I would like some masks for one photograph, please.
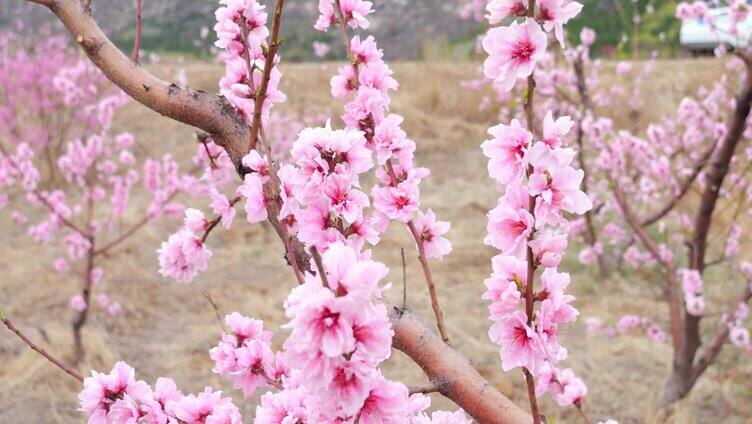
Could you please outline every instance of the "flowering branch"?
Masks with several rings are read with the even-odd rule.
[[[523,295],[525,300],[525,312],[527,319],[527,325],[530,326],[534,319],[535,287],[535,275],[537,267],[536,259],[531,244],[535,238],[535,229],[531,229],[527,238],[526,248],[527,278]],[[536,88],[535,71],[531,70],[530,74],[527,78],[527,84],[523,108],[526,120],[527,129],[530,134],[536,135],[535,126],[534,97]],[[541,418],[537,402],[535,383],[534,377],[527,367],[523,367],[522,370],[525,378],[530,406],[533,419],[533,424],[540,424]],[[536,196],[529,194],[527,210],[530,216],[535,216]],[[535,12],[536,0],[528,0],[527,11],[527,16],[533,20],[535,17]],[[528,164],[525,171],[527,179],[529,180],[534,171],[532,164]]]
[[[690,243],[689,268],[702,274],[706,264],[706,256],[707,240],[713,216],[724,180],[729,172],[729,168],[737,147],[743,136],[752,104],[752,62],[746,61],[745,78],[741,89],[736,99],[734,111],[729,120],[726,133],[715,152],[705,176],[704,186],[693,224],[693,233]],[[686,311],[685,316],[684,332],[680,349],[674,359],[673,373],[666,386],[661,401],[662,406],[666,406],[683,397],[687,394],[707,365],[699,369],[694,368],[695,356],[701,344],[699,323],[702,317]],[[712,354],[708,357],[716,357]]]
[[[256,94],[254,111],[251,126],[249,143],[247,152],[255,148],[262,123],[261,116],[273,67],[276,55],[280,45],[279,38],[279,32],[283,8],[284,4],[284,0],[276,0],[270,37],[270,41],[264,52],[265,58],[265,64],[260,85]],[[249,74],[253,72],[249,68]]]
[[[438,329],[443,341],[449,344],[449,338],[445,326],[443,314],[438,300],[438,296],[425,250],[423,237],[417,229],[412,218],[405,223],[416,244],[420,264],[423,271]],[[334,0],[334,11],[337,23],[342,33],[344,49],[351,62],[353,77],[347,82],[350,90],[356,90],[360,85],[360,63],[353,50],[350,40],[348,26],[348,22],[339,0]],[[374,117],[369,113],[360,126],[366,134],[367,139],[372,140],[376,131]],[[400,183],[391,158],[388,158],[385,163],[386,172],[388,177],[390,186],[395,187]]]
[[[222,216],[218,215],[206,224],[206,228],[203,234],[200,239],[201,243],[205,243],[209,235],[216,226],[222,221]],[[229,207],[232,208],[242,199],[239,195],[229,201]]]
[[[730,332],[729,323],[725,321],[709,345],[705,349],[704,353],[695,361],[692,367],[692,379],[695,380],[700,377],[710,364],[714,362],[720,352],[728,337]],[[737,301],[736,304],[747,304],[752,298],[752,282],[746,280],[744,288]]]
[[[682,330],[683,324],[681,314],[681,306],[677,291],[678,287],[676,267],[672,258],[667,258],[662,254],[654,239],[650,236],[645,228],[637,219],[629,206],[624,194],[618,183],[612,181],[611,187],[614,194],[614,198],[619,206],[625,219],[634,232],[642,243],[648,250],[657,262],[663,265],[665,272],[665,276],[667,283],[666,297],[669,304],[672,340],[675,352],[679,351],[681,344]]]
[[[674,209],[674,208],[687,193],[708,162],[716,148],[714,143],[702,156],[696,163],[692,170],[691,174],[681,183],[679,191],[676,195],[672,196],[668,203],[649,217],[644,219],[641,224],[643,227],[648,227],[661,219]]]
[[[578,147],[577,154],[579,167],[583,170],[584,175],[582,183],[582,188],[585,193],[590,193],[589,184],[589,179],[590,175],[585,154],[583,121],[587,115],[593,113],[592,103],[588,91],[584,65],[585,67],[584,58],[588,53],[586,49],[579,50],[573,62],[573,67],[576,78],[576,85],[581,103],[579,121],[577,125],[576,143]],[[598,236],[594,221],[594,215],[597,214],[597,207],[585,212],[585,220],[587,228],[586,242],[595,250],[598,243]],[[597,259],[601,276],[606,275],[607,271],[604,255],[597,252]]]

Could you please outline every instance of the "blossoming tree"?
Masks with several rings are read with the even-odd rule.
[[[121,90],[114,90],[95,68],[84,59],[66,52],[64,42],[56,37],[39,44],[33,52],[13,50],[13,34],[2,34],[4,54],[14,59],[3,63],[0,73],[5,97],[2,113],[4,131],[0,143],[0,208],[10,210],[10,216],[16,225],[27,227],[28,237],[41,244],[61,244],[67,253],[56,258],[52,266],[65,280],[80,274],[80,288],[68,303],[75,313],[71,324],[76,364],[84,357],[85,349],[81,331],[96,306],[108,316],[117,316],[121,310],[120,303],[109,298],[103,284],[106,258],[116,258],[116,249],[146,226],[165,214],[181,214],[184,207],[173,200],[180,192],[200,190],[195,178],[180,172],[178,164],[168,155],[158,159],[148,158],[141,163],[132,152],[136,139],[129,133],[111,134],[113,114],[129,100]],[[135,208],[131,201],[133,191],[141,187],[151,200],[143,216],[132,219],[128,212]],[[39,83],[51,86],[43,96],[38,95]]]
[[[225,318],[226,330],[210,353],[217,372],[248,396],[263,390],[254,423],[468,423],[465,412],[480,423],[544,422],[536,398],[548,392],[562,405],[574,405],[582,414],[586,386],[571,370],[558,367],[568,351],[560,345],[560,329],[579,315],[566,291],[571,277],[558,269],[567,244],[570,214],[584,215],[593,205],[580,188],[584,173],[573,164],[576,152],[565,145],[572,126],[570,118],[536,110],[536,70],[551,40],[563,45],[563,25],[580,12],[581,4],[567,0],[491,0],[487,5],[491,25],[511,20],[509,25],[492,27],[483,39],[485,75],[501,90],[508,91],[524,80],[524,121],[503,122],[489,130],[490,138],[482,144],[489,172],[504,193],[489,215],[487,244],[498,248],[484,298],[490,301],[490,339],[499,345],[502,370],[520,368],[527,385],[531,414],[526,413],[493,387],[450,344],[430,263],[450,253],[451,246],[444,236],[451,226],[420,206],[420,182],[430,174],[414,160],[416,145],[401,127],[404,119],[390,111],[390,93],[399,87],[374,37],[349,34],[354,29],[367,30],[373,4],[362,0],[321,0],[315,29],[339,31],[348,60],[331,80],[331,94],[345,103],[341,130],[332,125],[301,130],[292,146],[288,162],[273,158],[274,141],[267,131],[273,105],[287,99],[280,89],[280,29],[285,0],[276,0],[272,10],[254,0],[220,0],[215,29],[225,68],[219,96],[171,85],[154,77],[110,43],[92,18],[89,0],[32,0],[55,13],[95,65],[130,96],[156,112],[201,129],[208,160],[205,176],[212,186],[205,196],[212,218],[197,208],[186,209],[184,225],[159,248],[160,273],[186,284],[208,267],[212,254],[207,245],[212,230],[232,227],[239,204],[248,223],[269,222],[280,238],[296,285],[284,303],[289,331],[280,351],[272,350],[272,333],[258,320],[234,312]],[[159,378],[153,387],[135,378],[134,368],[119,362],[108,375],[95,372],[85,379],[33,343],[4,316],[2,322],[40,353],[84,384],[79,398],[90,423],[241,423],[239,408],[211,387],[198,394],[183,395],[170,378]],[[390,223],[404,228],[414,241],[435,317],[438,336],[405,307],[389,305],[381,298],[388,267],[372,259],[371,252]],[[425,386],[411,388],[383,376],[379,366],[390,357],[392,347],[400,349],[424,370],[429,380]],[[440,392],[463,410],[428,414],[429,392]],[[361,176],[373,170],[376,182],[367,190]],[[242,183],[218,184],[236,171]]]
[[[675,352],[670,378],[662,392],[661,405],[666,407],[688,395],[698,380],[715,361],[727,341],[747,352],[752,351],[747,328],[748,303],[752,295],[750,281],[752,266],[739,258],[742,218],[749,207],[748,172],[750,155],[741,148],[749,138],[750,82],[750,52],[743,49],[736,51],[726,65],[726,74],[711,86],[701,88],[695,96],[682,99],[676,111],[647,126],[644,135],[638,131],[639,114],[630,112],[627,129],[619,128],[613,119],[600,115],[616,98],[627,97],[630,111],[638,111],[642,83],[649,77],[654,65],[653,57],[640,68],[626,62],[617,63],[615,70],[616,76],[632,79],[628,91],[619,85],[606,85],[599,79],[603,64],[590,60],[588,48],[596,35],[586,30],[581,35],[582,44],[556,61],[552,59],[542,73],[545,79],[556,83],[555,89],[545,90],[550,103],[574,116],[581,167],[590,171],[583,182],[596,205],[579,226],[587,246],[579,256],[585,265],[598,260],[602,267],[623,269],[624,265],[665,281],[665,297],[670,311],[665,319],[627,315],[620,318],[615,328],[604,328],[598,319],[588,324],[595,333],[624,332],[641,325],[651,339],[661,342],[669,340]],[[701,328],[700,321],[708,314],[703,293],[707,270],[712,267],[724,267],[735,281],[721,283],[729,290],[739,290],[733,299],[713,299],[730,302],[712,329]],[[719,29],[705,2],[680,3],[676,16],[681,19],[702,19],[717,32],[726,31],[741,37],[735,25],[744,20],[748,11],[744,2],[731,2],[731,27]],[[702,334],[712,333],[709,343],[703,349]],[[660,322],[668,322],[668,331],[664,331]],[[716,52],[719,56],[725,53],[722,45]]]

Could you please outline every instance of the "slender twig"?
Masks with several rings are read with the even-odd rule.
[[[133,61],[138,64],[140,63],[140,54],[142,35],[142,0],[135,0],[135,28],[134,43],[132,55]]]
[[[642,221],[642,225],[648,227],[661,219],[674,209],[674,208],[688,192],[706,164],[707,164],[715,149],[717,143],[714,143],[695,164],[690,175],[680,184],[679,192],[671,198],[667,204],[652,215]]]
[[[611,181],[611,187],[616,201],[621,210],[625,220],[641,242],[651,254],[656,261],[663,266],[667,284],[667,301],[669,305],[670,313],[671,330],[673,346],[676,352],[678,352],[681,344],[683,324],[681,317],[681,309],[680,300],[677,293],[678,285],[676,278],[676,268],[672,259],[663,257],[657,244],[647,231],[641,224],[635,216],[630,207],[625,195],[618,183]]]
[[[446,381],[440,380],[432,380],[422,385],[411,386],[408,388],[411,395],[419,393],[424,394],[439,393],[446,389]]]
[[[592,104],[588,90],[584,66],[584,57],[587,53],[587,50],[577,51],[577,55],[573,62],[573,68],[575,73],[577,90],[580,100],[580,112],[578,118],[577,127],[576,142],[578,147],[577,156],[579,165],[583,172],[582,187],[583,192],[590,193],[589,184],[590,172],[585,154],[583,122],[588,114],[593,113]],[[598,242],[598,234],[594,223],[595,209],[591,208],[585,212],[585,219],[587,231],[586,236],[586,241],[594,250]],[[605,276],[607,272],[605,260],[602,253],[597,253],[597,258],[599,269],[601,276]]]
[[[270,34],[270,41],[265,53],[265,63],[261,81],[258,91],[256,95],[249,143],[247,151],[249,152],[255,148],[258,138],[261,122],[261,118],[263,106],[274,63],[275,57],[280,45],[279,40],[279,32],[283,8],[284,4],[284,0],[276,0],[272,26]],[[254,79],[249,72],[249,80]]]
[[[574,405],[577,410],[582,418],[585,424],[590,424],[591,422],[589,418],[585,412],[584,411],[581,400],[574,401]]]
[[[200,240],[202,244],[205,243],[209,235],[216,226],[220,223],[222,219],[222,215],[218,215],[210,221],[209,221],[207,226]],[[241,196],[237,196],[229,201],[229,207],[233,207],[241,200]]]
[[[217,320],[223,333],[230,334],[230,332],[225,326],[224,322],[221,317],[220,310],[219,306],[215,302],[210,295],[208,291],[204,291],[202,294],[205,299],[209,302],[212,307],[215,314]]]
[[[286,252],[288,261],[292,268],[298,284],[303,284],[304,278],[299,266],[298,259],[296,256],[296,252],[293,246],[293,240],[287,229],[286,224],[282,221],[280,231],[281,231]]]
[[[536,396],[535,395],[535,383],[534,378],[530,372],[525,366],[522,369],[525,378],[528,396],[530,404],[530,409],[534,424],[540,424],[541,422],[540,414]]]
[[[197,134],[197,136],[199,141],[203,146],[206,154],[210,162],[210,166],[213,170],[218,168],[217,162],[216,164],[215,158],[210,152],[207,142],[211,135],[201,132]]]
[[[279,390],[284,390],[284,388],[281,382],[272,378],[272,377],[268,375],[265,370],[259,368],[258,373],[258,374],[264,378],[267,384]]]
[[[25,334],[15,327],[13,323],[0,311],[0,321],[12,332],[17,336],[33,350],[66,373],[80,382],[83,382],[83,377],[75,370],[54,357],[29,339]]]
[[[445,343],[449,344],[449,339],[444,321],[443,313],[438,300],[438,296],[431,271],[425,251],[422,237],[416,228],[413,220],[409,220],[406,225],[415,242],[419,254],[418,258],[422,268],[431,301],[433,311],[436,318],[438,331]],[[341,9],[339,0],[335,0],[335,12],[339,26],[343,36],[343,43],[346,53],[350,56],[354,74],[354,83],[359,87],[359,74],[358,63],[353,56],[351,48],[346,19]],[[391,159],[386,160],[385,167],[392,186],[396,186],[399,181],[395,172]],[[373,118],[370,114],[366,121],[368,126],[365,130],[367,138],[372,137],[375,131],[375,126]]]
[[[326,273],[321,256],[315,246],[311,248],[311,255],[313,258],[317,268],[322,283],[325,287],[329,287],[328,277],[327,277]]]
[[[403,285],[402,302],[402,309],[407,309],[407,274],[406,265],[405,252],[403,248],[400,249],[401,254],[402,268]]]
[[[728,322],[723,322],[723,324],[701,356],[695,361],[692,367],[692,378],[696,380],[705,371],[708,366],[714,362],[721,350],[730,332]],[[752,282],[746,281],[742,292],[733,307],[740,304],[747,304],[752,297]]]

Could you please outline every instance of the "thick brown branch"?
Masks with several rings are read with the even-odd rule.
[[[481,424],[519,424],[532,422],[532,417],[517,406],[497,390],[473,368],[466,358],[446,344],[434,333],[412,312],[394,307],[390,309],[390,320],[395,332],[393,344],[417,363],[432,381],[441,381],[445,382],[438,392],[451,399]]]
[[[726,133],[713,155],[709,168],[706,174],[704,189],[700,198],[700,204],[696,212],[693,227],[693,236],[690,242],[689,267],[702,273],[706,265],[706,251],[709,231],[720,194],[721,187],[728,172],[737,147],[742,138],[752,104],[752,63],[748,52],[738,53],[746,63],[746,73],[744,83],[736,99],[736,106],[730,117]],[[695,357],[702,343],[700,333],[700,317],[685,312],[684,326],[681,346],[674,358],[672,374],[664,390],[660,405],[665,407],[686,396],[704,371],[717,355],[725,338],[723,331],[717,336],[722,336],[720,343],[718,337],[695,365]]]
[[[121,52],[106,36],[90,15],[86,14],[77,0],[26,0],[49,7],[58,17],[95,65],[115,84],[136,100],[154,111],[180,122],[199,128],[211,134],[216,142],[226,150],[237,167],[245,152],[250,132],[249,128],[241,117],[223,98],[200,91],[181,88],[174,84],[170,84],[152,75]]]
[[[743,87],[736,100],[736,107],[730,119],[727,132],[711,161],[705,180],[705,187],[700,200],[700,206],[696,213],[693,228],[692,251],[691,262],[692,268],[703,271],[708,233],[712,222],[712,216],[716,206],[722,184],[729,171],[731,161],[744,132],[752,103],[752,64],[748,64],[747,70]]]

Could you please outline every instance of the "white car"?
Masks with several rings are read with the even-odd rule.
[[[692,52],[710,51],[719,45],[724,45],[730,48],[746,48],[749,43],[749,39],[752,34],[752,13],[743,21],[737,24],[737,34],[733,35],[729,33],[731,19],[729,7],[719,7],[708,9],[714,18],[714,28],[704,22],[702,18],[686,20],[682,21],[682,25],[680,31],[680,44],[683,48]]]

